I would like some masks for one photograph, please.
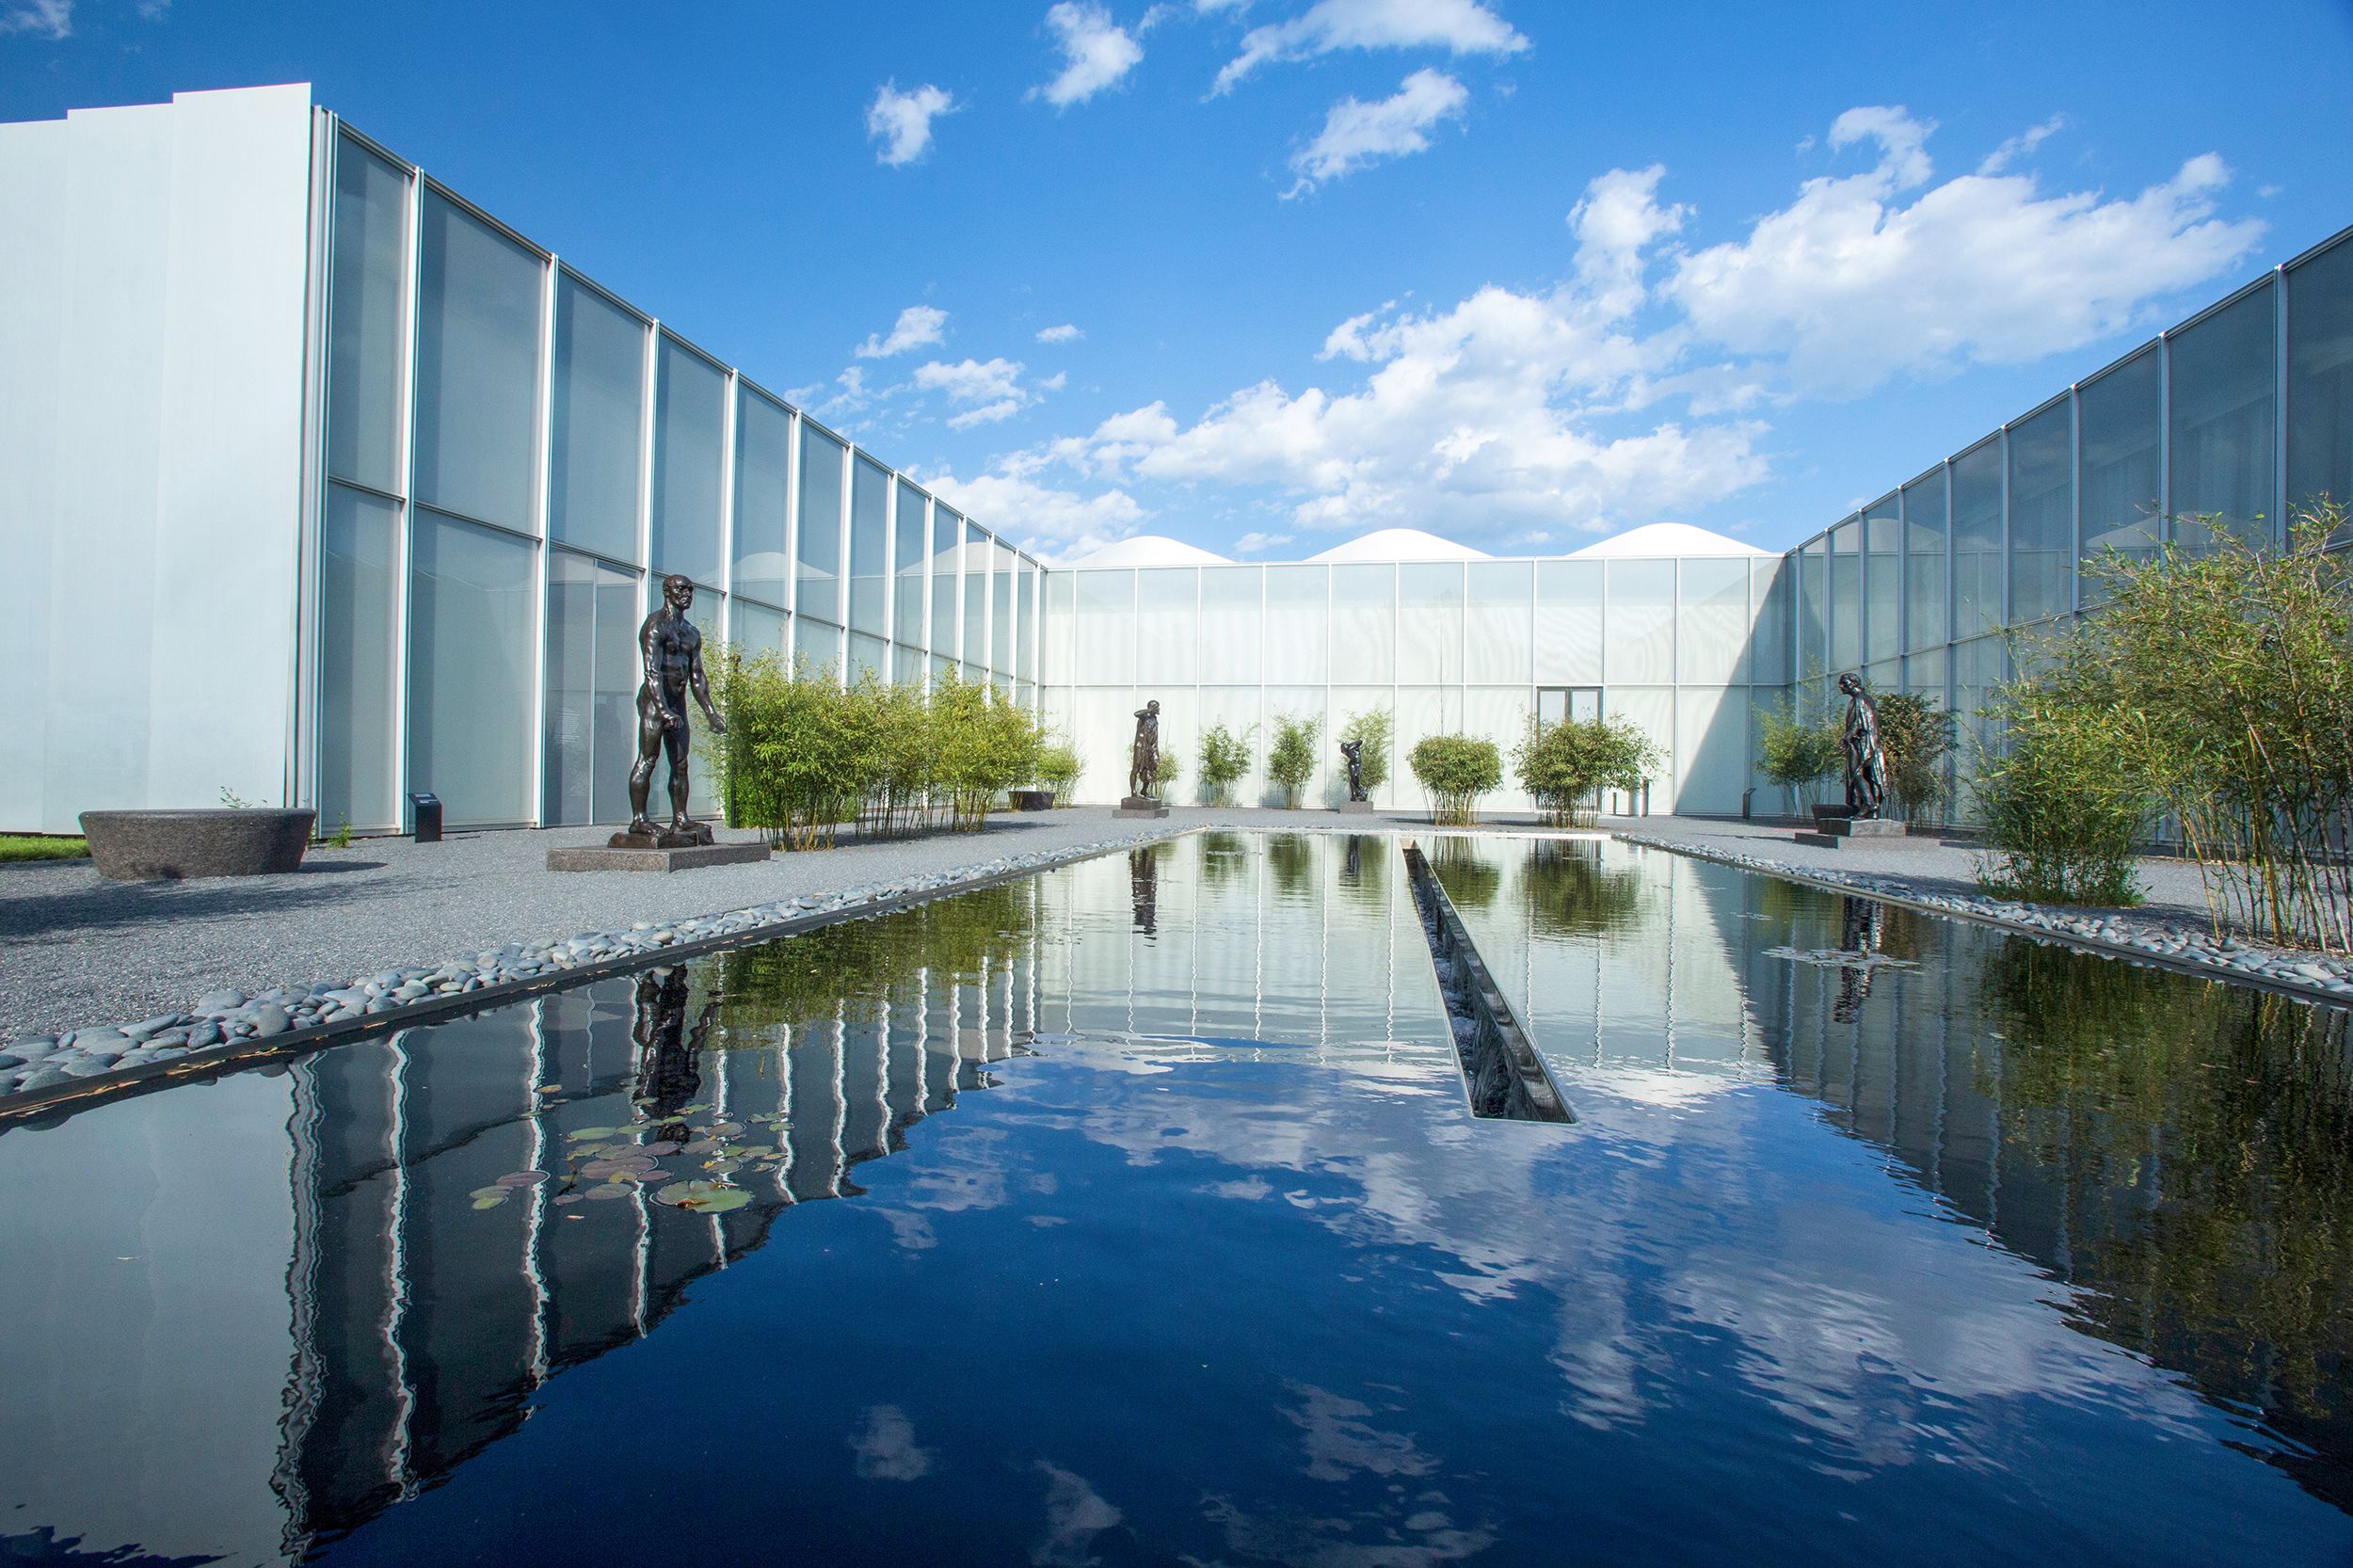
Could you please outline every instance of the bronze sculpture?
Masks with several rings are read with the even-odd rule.
[[[1876,820],[1881,816],[1885,801],[1887,770],[1875,704],[1857,674],[1850,672],[1839,676],[1839,689],[1850,697],[1840,743],[1845,759],[1845,790],[1849,813],[1854,820]]]
[[[1346,760],[1348,772],[1349,799],[1353,802],[1366,802],[1368,798],[1362,777],[1362,756],[1363,743],[1360,738],[1340,741],[1338,748]]]
[[[614,835],[609,844],[616,848],[672,848],[713,842],[709,825],[693,822],[688,815],[690,731],[685,701],[690,691],[716,734],[726,734],[727,725],[712,704],[702,656],[702,636],[686,616],[694,598],[694,584],[683,575],[672,574],[663,580],[664,603],[640,626],[639,642],[645,673],[637,695],[638,756],[630,775],[631,823],[626,832]],[[668,791],[672,810],[668,826],[657,826],[648,814],[650,785],[657,760],[666,748],[669,763]]]
[[[1132,747],[1131,767],[1128,784],[1130,797],[1155,799],[1159,768],[1159,700],[1152,699],[1135,713],[1136,725]]]

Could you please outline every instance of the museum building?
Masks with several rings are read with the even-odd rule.
[[[2313,496],[2353,496],[2353,230],[2297,255],[1783,554],[1676,523],[1652,524],[1561,556],[1497,558],[1409,528],[1380,531],[1298,563],[1234,563],[1166,538],[1136,538],[1057,567],[1015,547],[1022,518],[972,519],[318,106],[302,85],[206,92],[0,128],[0,654],[16,693],[0,733],[0,830],[70,832],[84,808],[294,803],[361,833],[403,829],[411,791],[436,793],[452,827],[621,823],[634,739],[635,628],[671,572],[697,584],[693,616],[708,638],[910,682],[953,670],[1040,711],[1082,754],[1081,801],[1122,794],[1132,711],[1159,697],[1164,747],[1186,760],[1213,723],[1266,740],[1280,716],[1321,719],[1325,764],[1305,803],[1345,795],[1333,731],[1374,707],[1396,715],[1385,805],[1420,804],[1402,760],[1422,735],[1464,730],[1512,744],[1533,716],[1620,714],[1648,729],[1666,759],[1652,786],[1613,808],[1726,815],[1782,808],[1753,772],[1757,713],[1793,700],[1813,705],[1841,669],[1970,712],[2008,672],[2009,634],[2079,610],[2087,554],[2200,541],[2215,526],[2273,540]],[[1236,798],[1270,799],[1257,765]]]

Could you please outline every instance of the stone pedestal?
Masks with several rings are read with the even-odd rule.
[[[1373,814],[1376,809],[1374,804],[1369,801],[1344,801],[1338,805],[1337,810],[1345,814]]]
[[[1844,814],[1825,815],[1817,808],[1817,831],[1798,831],[1793,836],[1796,842],[1813,847],[1836,849],[1849,843],[1878,848],[1903,848],[1923,846],[1931,840],[1913,839],[1904,824],[1883,819],[1858,819]]]
[[[606,871],[666,872],[715,866],[767,861],[771,853],[765,842],[744,842],[687,844],[664,847],[619,845],[551,848],[547,856],[547,869],[552,872]],[[616,840],[631,836],[616,835]]]
[[[626,830],[612,834],[606,847],[617,850],[665,850],[711,846],[716,841],[709,824],[696,822],[682,830],[665,826],[657,827],[651,834]]]
[[[1113,813],[1115,818],[1128,818],[1148,819],[1164,818],[1169,815],[1169,808],[1162,802],[1150,796],[1131,795],[1124,798]]]

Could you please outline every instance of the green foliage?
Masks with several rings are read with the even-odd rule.
[[[1433,822],[1465,825],[1474,823],[1479,797],[1497,789],[1501,781],[1501,757],[1493,741],[1463,734],[1427,736],[1416,744],[1408,758],[1412,772],[1431,798]]]
[[[2002,743],[1977,746],[1974,811],[1990,851],[1979,866],[1978,881],[1989,891],[2037,901],[2109,905],[2138,902],[2133,852],[2154,814],[2155,802],[2144,772],[2136,766],[2130,721],[2108,702],[2096,671],[2065,664],[1996,687],[1989,712],[1997,720]]]
[[[1278,716],[1275,720],[1275,737],[1268,756],[1267,770],[1269,779],[1283,791],[1285,806],[1296,808],[1299,791],[1315,773],[1317,759],[1316,745],[1323,726],[1321,716],[1303,718]]]
[[[1362,781],[1369,795],[1388,781],[1394,726],[1393,712],[1385,706],[1352,714],[1338,731],[1338,740],[1362,742],[1361,769]]]
[[[0,835],[0,863],[77,858],[84,857],[88,854],[86,840],[79,837],[56,837],[33,835]]]
[[[1933,820],[1934,810],[1948,792],[1944,760],[1957,748],[1956,719],[1925,695],[1909,693],[1874,695],[1882,745],[1888,767],[1889,782],[1908,819],[1916,823]]]
[[[696,744],[731,825],[762,828],[774,842],[796,848],[830,847],[843,823],[854,823],[866,837],[893,837],[944,825],[976,832],[1000,792],[1038,774],[1044,740],[1033,714],[952,672],[936,678],[931,694],[867,673],[845,688],[832,667],[814,671],[804,662],[789,674],[774,651],[746,656],[739,648],[720,647],[705,651],[714,703],[729,724],[725,737],[698,728]]]
[[[1760,728],[1758,767],[1765,777],[1795,794],[1842,768],[1841,725],[1825,715],[1810,721],[1798,716],[1794,711],[1765,709],[1758,713]]]
[[[1635,791],[1657,771],[1663,760],[1656,744],[1641,728],[1627,719],[1563,720],[1547,727],[1531,718],[1525,736],[1512,753],[1516,779],[1552,824],[1567,824],[1580,813],[1588,797],[1601,788]]]
[[[1062,741],[1042,739],[1038,751],[1034,777],[1037,784],[1048,791],[1057,808],[1067,806],[1076,782],[1083,771],[1082,760],[1076,748]]]
[[[1236,733],[1222,722],[1211,725],[1201,738],[1201,779],[1215,805],[1230,805],[1232,786],[1248,772],[1252,760],[1251,742],[1256,732],[1255,724]]]
[[[222,786],[218,792],[219,805],[224,808],[243,810],[258,808],[258,803],[244,799],[227,786]]]

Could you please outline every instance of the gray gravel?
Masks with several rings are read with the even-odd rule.
[[[601,842],[611,829],[520,830],[455,836],[435,846],[396,840],[360,840],[346,850],[312,849],[300,872],[285,876],[147,884],[106,883],[86,861],[0,864],[0,1048],[19,1055],[14,1039],[101,1024],[222,1011],[199,1004],[212,991],[306,996],[314,984],[472,958],[483,952],[725,912],[799,898],[825,899],[856,886],[905,883],[1015,856],[1059,853],[1103,840],[1141,841],[1202,825],[1325,827],[1407,825],[1412,816],[1343,817],[1334,812],[1178,808],[1161,822],[1114,819],[1107,807],[993,817],[988,830],[778,855],[762,863],[668,873],[546,872],[548,848]]]

